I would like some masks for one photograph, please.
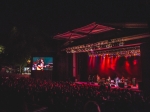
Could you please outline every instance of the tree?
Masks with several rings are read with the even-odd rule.
[[[8,60],[7,60],[10,65],[16,66],[20,66],[20,69],[25,66],[27,65],[27,60],[29,60],[34,52],[49,52],[51,51],[51,47],[50,42],[47,36],[46,38],[43,33],[38,28],[34,27],[30,27],[18,28],[14,26],[11,31],[11,33],[10,37],[7,41],[6,48],[6,53],[5,53]]]
[[[3,47],[5,46],[0,45],[0,54],[4,53],[5,48]]]
[[[3,62],[4,52],[5,49],[4,46],[0,45],[0,63],[1,61],[0,66],[0,72],[2,67]]]

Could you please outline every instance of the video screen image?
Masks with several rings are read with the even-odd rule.
[[[53,57],[33,57],[32,70],[40,70],[45,71],[43,70],[48,70],[52,71],[53,69]]]

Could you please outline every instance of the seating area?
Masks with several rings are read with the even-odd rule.
[[[65,81],[53,82],[49,80],[39,79],[28,78],[22,77],[18,78],[10,77],[1,77],[0,80],[0,106],[1,104],[0,111],[3,112],[19,112],[23,111],[28,112],[57,112],[61,111],[68,112],[84,112],[84,108],[86,103],[89,101],[95,101],[100,107],[101,112],[149,112],[150,108],[150,96],[144,96],[143,92],[141,91],[133,91],[129,89],[113,88],[107,88],[100,86],[94,86],[86,84],[78,84],[73,82]]]

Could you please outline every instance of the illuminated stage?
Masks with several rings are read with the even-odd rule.
[[[133,86],[133,85],[121,87],[117,86],[111,86],[111,89],[126,89],[138,92],[142,92],[141,91],[139,88],[137,83],[136,86]],[[87,82],[75,82],[75,84],[82,85],[92,86],[99,87],[100,85],[96,82],[89,82],[91,83]]]

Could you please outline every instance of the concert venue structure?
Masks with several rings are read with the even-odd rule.
[[[59,53],[58,66],[59,70],[57,74],[59,74],[58,78],[63,80],[70,79],[74,81],[81,82],[87,82],[92,77],[91,81],[96,82],[98,76],[105,82],[109,76],[114,80],[117,76],[120,80],[123,76],[124,79],[133,85],[138,84],[139,89],[143,89],[146,91],[150,91],[149,87],[146,85],[150,85],[150,80],[149,76],[150,70],[150,59],[149,61],[150,53],[149,51],[150,47],[149,42],[150,40],[149,27],[147,23],[106,23],[100,24],[95,22],[88,25],[60,34],[54,36],[53,38],[65,43],[61,47],[61,53]]]
[[[95,23],[90,24],[52,37],[60,44],[56,48],[56,52],[48,52],[44,53],[38,52],[32,55],[31,64],[31,75],[22,75],[18,74],[10,77],[8,73],[6,77],[0,77],[0,100],[0,111],[3,112],[6,110],[6,112],[57,112],[61,111],[68,112],[149,112],[150,102],[150,58],[150,31],[147,23],[107,23],[103,24]]]

